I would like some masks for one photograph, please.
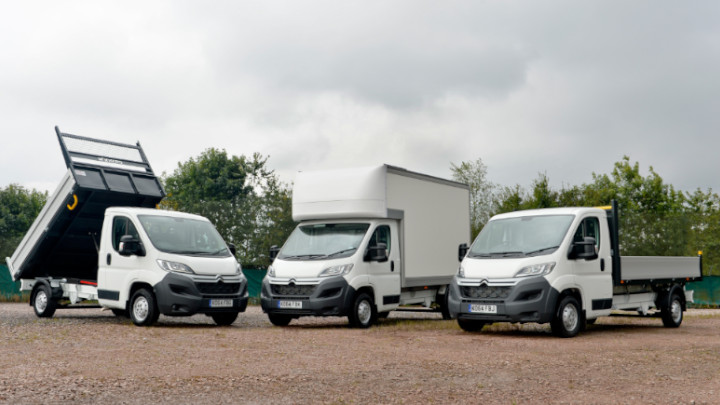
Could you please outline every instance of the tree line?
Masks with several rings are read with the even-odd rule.
[[[627,156],[615,163],[609,174],[592,174],[592,182],[580,185],[551,188],[547,174],[540,173],[527,190],[519,185],[505,186],[492,183],[487,177],[487,169],[481,159],[451,165],[452,179],[469,185],[471,197],[471,228],[473,240],[492,215],[516,210],[568,206],[606,206],[615,198],[620,205],[620,249],[622,255],[694,255],[701,249],[704,253],[704,274],[720,275],[717,251],[720,246],[720,196],[710,191],[679,192],[671,185],[665,183],[651,166],[646,177],[640,173],[639,163],[633,162]],[[231,156],[224,150],[209,148],[196,157],[180,163],[172,173],[161,175],[167,196],[160,204],[160,208],[195,213],[209,218],[227,241],[236,245],[238,259],[245,268],[266,268],[269,264],[268,252],[271,245],[281,245],[295,226],[291,216],[291,189],[289,184],[281,182],[267,164],[268,157],[256,153],[251,156]],[[0,259],[11,255],[47,200],[48,194],[13,184],[0,190]]]

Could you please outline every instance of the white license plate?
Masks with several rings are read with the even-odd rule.
[[[302,309],[302,301],[278,301],[278,308],[289,309]]]
[[[469,304],[469,309],[468,309],[470,313],[477,313],[496,314],[497,312],[497,306],[495,305],[473,304]]]
[[[233,300],[231,299],[211,299],[210,302],[210,307],[213,308],[217,308],[232,307],[233,305]]]

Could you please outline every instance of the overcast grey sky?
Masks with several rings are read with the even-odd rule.
[[[297,171],[387,163],[449,179],[450,164],[483,158],[490,181],[504,185],[528,185],[544,171],[554,187],[590,182],[592,173],[609,173],[624,154],[639,162],[644,175],[650,165],[669,183],[682,190],[720,189],[718,153],[720,144],[720,1],[413,1],[115,1],[7,1],[0,8],[0,188],[12,183],[52,191],[66,170],[53,129],[56,124],[65,132],[129,143],[141,142],[156,173],[171,172],[181,162],[213,146],[237,155],[258,152],[270,156],[269,165],[288,183]]]

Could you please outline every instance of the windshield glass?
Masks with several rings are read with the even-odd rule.
[[[336,224],[315,224],[298,226],[292,233],[279,253],[278,259],[305,260],[348,257],[355,253],[363,239],[369,227],[368,223],[338,223]]]
[[[163,252],[181,254],[226,257],[231,255],[225,242],[211,223],[194,219],[149,215],[140,215],[139,220],[154,247]]]
[[[551,253],[557,249],[565,236],[574,218],[574,215],[557,215],[555,216],[532,216],[494,220],[487,223],[478,236],[472,246],[469,253],[469,257],[506,257],[529,256]]]

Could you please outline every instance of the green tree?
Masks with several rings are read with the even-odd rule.
[[[492,215],[493,195],[494,185],[487,180],[487,168],[480,158],[476,160],[471,162],[462,162],[459,166],[451,163],[452,176],[454,180],[468,185],[470,190],[470,197],[471,233],[473,240]]]
[[[197,157],[178,164],[178,168],[169,176],[164,176],[164,180],[167,198],[159,205],[163,208],[194,213],[207,217],[227,241],[236,245],[238,258],[245,267],[264,267],[269,265],[268,250],[272,244],[282,244],[294,226],[291,216],[289,187],[278,180],[274,172],[267,168],[267,158],[255,153],[252,157],[240,156],[229,156],[225,150],[210,148]]]
[[[37,216],[47,200],[47,193],[34,190],[28,190],[19,185],[12,184],[0,190],[0,257],[4,262],[4,258],[11,256],[19,243]]]

